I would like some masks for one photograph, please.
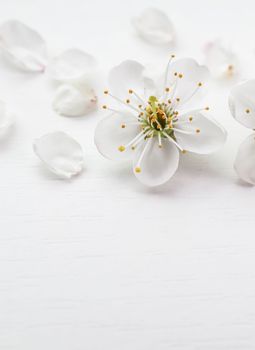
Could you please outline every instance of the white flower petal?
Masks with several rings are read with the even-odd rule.
[[[126,60],[119,64],[119,65],[112,68],[109,74],[109,82],[110,92],[114,95],[120,98],[124,101],[128,98],[129,99],[133,99],[134,104],[137,106],[141,103],[137,97],[128,94],[130,89],[134,90],[141,98],[148,96],[154,92],[155,92],[155,87],[153,81],[149,78],[144,76],[145,69],[144,66],[137,62],[132,60]]]
[[[82,171],[84,161],[82,148],[78,142],[64,132],[57,131],[45,135],[34,141],[33,148],[35,153],[42,161],[48,169],[60,177],[68,179]]]
[[[160,185],[166,182],[173,176],[176,171],[178,167],[179,161],[179,152],[176,146],[168,140],[162,138],[162,148],[159,148],[158,143],[155,137],[143,143],[135,153],[135,157],[133,161],[133,167],[134,173],[138,180],[144,184],[151,187]]]
[[[132,23],[138,34],[145,40],[150,43],[159,45],[172,43],[174,39],[174,31],[172,23],[166,14],[158,9],[154,8],[147,8],[137,17],[132,20]]]
[[[12,114],[6,109],[6,106],[4,102],[0,101],[0,133],[2,134],[13,124],[13,120],[14,118]]]
[[[255,185],[255,134],[250,134],[241,145],[239,149],[234,163],[234,167],[239,177],[246,182]]]
[[[237,85],[231,90],[229,98],[229,107],[231,112],[233,116],[237,121],[243,125],[248,128],[255,129],[255,80],[249,80],[244,83]]]
[[[175,129],[174,133],[178,144],[185,150],[196,153],[201,154],[209,154],[214,152],[218,150],[225,143],[226,137],[226,133],[224,129],[215,121],[198,112],[194,113],[191,112],[184,115],[180,117],[180,122],[175,124]],[[189,119],[192,118],[192,121]],[[179,131],[175,130],[178,129]]]
[[[45,70],[46,54],[46,47],[44,39],[40,35],[39,33],[20,22],[15,20],[11,20],[4,23],[0,26],[0,46],[6,59],[17,67],[27,71],[36,72],[42,72]]]
[[[141,131],[133,115],[125,111],[121,111],[118,113],[114,113],[100,121],[96,128],[95,133],[95,143],[98,150],[104,157],[114,160],[125,159],[130,159],[134,156],[134,151],[129,147],[125,147],[125,150],[121,151],[120,152],[119,147],[127,145]]]
[[[67,84],[63,84],[65,85],[60,85],[56,92],[53,102],[53,107],[56,112],[61,115],[68,116],[72,117],[85,115],[91,111],[96,108],[97,103],[97,99],[95,93],[92,89],[83,89]]]
[[[48,74],[55,80],[59,82],[66,83],[73,83],[85,81],[90,79],[96,71],[97,63],[94,57],[78,49],[73,48],[66,51],[51,60],[48,65],[47,70]]]
[[[182,108],[184,105],[186,109],[188,105],[193,104],[201,98],[205,94],[209,77],[209,72],[207,67],[198,64],[194,59],[188,58],[184,58],[174,61],[170,66],[168,72],[168,79],[167,84],[170,89],[169,97],[173,100],[180,99],[180,101],[178,104],[178,108]]]
[[[212,75],[216,78],[229,78],[233,76],[237,72],[238,68],[238,62],[236,54],[231,50],[226,47],[218,40],[215,41],[208,44],[205,49],[205,63],[208,67]]]

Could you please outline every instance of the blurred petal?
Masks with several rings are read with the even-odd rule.
[[[81,89],[77,87],[70,85],[67,84],[59,86],[57,90],[53,102],[53,107],[56,112],[61,115],[68,116],[72,117],[85,115],[91,111],[96,108],[97,103],[97,99],[93,90],[89,89]]]
[[[226,133],[224,129],[215,121],[206,117],[202,114],[197,112],[195,113],[186,114],[180,117],[180,122],[175,124],[175,129],[174,133],[176,138],[177,143],[185,150],[196,153],[201,154],[208,154],[212,153],[216,151],[222,147],[226,140]]]
[[[138,95],[142,98],[146,97],[155,92],[155,87],[153,81],[149,78],[144,76],[145,69],[144,66],[137,62],[132,60],[126,60],[119,64],[119,65],[112,68],[109,74],[109,84],[110,92],[114,95],[120,98],[125,101],[127,98],[132,99],[133,96],[133,102],[137,105],[141,103],[141,101],[133,95],[128,95],[130,89],[134,90]]]
[[[231,50],[221,44],[222,43],[218,40],[210,43],[206,45],[205,52],[205,63],[208,67],[212,75],[216,78],[229,78],[236,74],[238,69],[238,62],[236,54]]]
[[[248,128],[255,129],[255,80],[250,80],[246,82],[238,85],[237,85],[230,91],[229,102],[229,107],[231,112],[233,116],[237,121],[243,125]]]
[[[255,134],[251,134],[253,135],[249,135],[241,145],[239,149],[234,163],[234,167],[239,177],[244,181],[251,184],[255,185]]]
[[[168,44],[173,42],[174,36],[174,31],[172,23],[166,14],[158,9],[154,8],[148,8],[143,11],[140,15],[132,20],[132,23],[137,32],[143,39],[152,44],[159,44],[157,45]]]
[[[57,131],[52,133],[46,134],[40,138],[34,141],[33,147],[35,153],[42,161],[50,171],[63,178],[68,179],[82,171],[83,167],[84,158],[83,157],[83,152],[80,144],[64,132]]]
[[[14,118],[12,114],[6,109],[6,106],[4,102],[0,101],[0,133],[2,134],[13,124],[13,120]]]
[[[143,142],[143,145],[141,145],[135,154],[135,157],[133,161],[133,167],[134,173],[138,180],[147,186],[157,186],[162,184],[166,182],[173,176],[176,171],[178,167],[179,161],[179,152],[176,146],[168,140],[162,138],[162,148],[159,148],[157,139],[154,137]]]
[[[54,80],[65,83],[76,83],[82,82],[91,78],[96,70],[97,64],[96,59],[92,56],[76,48],[67,50],[58,56],[52,59],[49,63],[47,69],[48,73]]]
[[[131,113],[125,111],[121,111],[118,113],[114,113],[100,121],[96,128],[95,133],[95,143],[98,150],[104,157],[114,160],[126,159],[130,159],[134,156],[134,151],[129,147],[122,151],[119,150],[119,147],[124,146],[132,140],[141,130],[138,125],[134,117]]]
[[[36,72],[42,72],[45,70],[46,62],[46,47],[44,39],[40,35],[39,33],[20,22],[15,20],[11,20],[4,23],[0,26],[0,47],[6,59],[19,68],[27,71]]]

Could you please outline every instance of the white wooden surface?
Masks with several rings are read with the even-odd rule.
[[[215,116],[229,131],[228,143],[220,153],[209,157],[184,156],[179,171],[170,183],[162,188],[151,190],[145,188],[135,180],[128,165],[120,165],[109,162],[98,155],[93,144],[93,132],[96,124],[105,114],[100,111],[84,118],[70,119],[55,115],[51,109],[51,101],[54,90],[46,77],[22,74],[9,68],[0,61],[0,95],[17,114],[16,124],[8,136],[0,141],[0,350],[7,350],[200,350],[255,350],[255,189],[238,181],[232,169],[232,162],[239,144],[249,132],[232,120],[227,105],[228,89],[232,84],[213,84],[209,100]],[[175,50],[180,57],[190,55],[202,61],[201,48],[206,41],[219,36],[234,42],[247,71],[252,78],[255,70],[254,1],[195,0],[191,1],[165,0],[152,1],[82,0],[0,0],[0,21],[15,17],[38,29],[47,40],[51,49],[62,49],[77,46],[97,56],[104,74],[113,65],[126,58],[138,59],[143,62],[164,61],[170,51],[164,48],[156,48],[143,43],[135,36],[129,23],[131,17],[147,6],[156,5],[165,10],[174,21],[178,35],[178,46]],[[68,132],[83,145],[86,156],[86,167],[83,174],[69,182],[57,179],[46,171],[33,153],[31,145],[34,138],[57,129]]]

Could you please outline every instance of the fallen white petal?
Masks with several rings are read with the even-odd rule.
[[[58,114],[72,117],[85,115],[97,107],[97,98],[94,91],[92,89],[80,88],[74,86],[69,84],[65,84],[58,87],[53,102],[53,108]]]
[[[82,149],[79,143],[71,137],[65,133],[60,131],[49,133],[34,141],[33,148],[35,153],[42,161],[50,171],[63,178],[68,179],[82,171],[83,167],[84,158]]]
[[[13,119],[14,119],[13,115],[6,109],[6,106],[4,102],[0,101],[0,132],[1,134],[5,132],[13,123]]]
[[[172,23],[166,14],[158,9],[154,8],[148,8],[143,11],[138,17],[132,19],[132,23],[138,34],[145,40],[150,43],[159,45],[166,44],[173,42],[174,38],[174,31]]]
[[[238,73],[238,60],[236,54],[230,49],[225,46],[218,40],[207,44],[205,50],[205,63],[208,67],[212,75],[216,78],[229,78]]]
[[[244,181],[251,184],[255,185],[255,134],[250,134],[240,146],[234,163],[234,167],[239,177]]]
[[[24,24],[16,20],[11,20],[4,23],[0,26],[0,47],[6,59],[19,68],[27,71],[36,72],[44,72],[47,53],[46,55],[46,47],[45,42],[41,35],[34,30],[30,28]]]
[[[69,49],[64,52],[50,61],[47,70],[48,74],[55,80],[59,82],[66,83],[72,83],[81,82],[85,80],[88,80],[92,77],[96,70],[97,64],[96,59],[92,56],[78,49]]]

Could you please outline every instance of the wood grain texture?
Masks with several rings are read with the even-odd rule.
[[[179,171],[169,184],[157,189],[146,189],[134,179],[129,164],[119,165],[103,159],[97,152],[93,144],[93,134],[96,123],[105,115],[100,111],[84,118],[70,119],[58,116],[50,109],[54,88],[46,75],[40,76],[24,74],[12,69],[0,60],[0,80],[1,96],[17,114],[16,124],[7,137],[0,140],[0,348],[6,350],[201,350],[255,350],[255,239],[254,235],[255,213],[255,189],[239,182],[232,168],[232,163],[239,144],[249,132],[232,120],[227,105],[228,90],[232,83],[221,85],[214,83],[208,98],[215,116],[229,131],[228,142],[220,153],[207,157],[200,157],[187,154],[182,158]],[[0,20],[17,18],[38,29],[48,41],[50,51],[77,46],[97,56],[101,65],[102,74],[106,73],[108,68],[126,58],[133,58],[144,62],[165,61],[169,49],[151,47],[135,37],[128,20],[146,6],[155,6],[155,2],[145,0],[124,2],[114,0],[89,2],[80,0],[10,0],[1,3]],[[254,55],[252,51],[254,28],[254,2],[246,0],[241,2],[195,0],[191,2],[159,0],[156,4],[170,15],[174,21],[179,38],[178,56],[190,55],[202,61],[201,48],[206,41],[222,35],[227,40],[235,40],[244,67],[251,76],[255,71]],[[84,149],[86,157],[85,171],[80,176],[70,181],[59,180],[44,169],[32,150],[33,139],[47,132],[60,129],[67,132],[80,142]]]

